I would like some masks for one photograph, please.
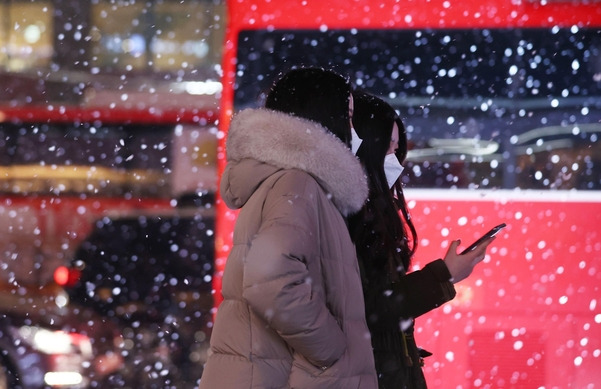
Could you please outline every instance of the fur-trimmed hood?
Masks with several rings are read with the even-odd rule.
[[[334,203],[344,216],[357,212],[362,206],[368,195],[367,181],[360,162],[340,140],[317,123],[280,112],[264,109],[246,109],[233,116],[226,143],[226,156],[228,163],[221,182],[221,194],[227,205],[232,208],[240,208],[260,184],[270,175],[281,169],[298,169],[308,173],[315,177],[326,192],[330,194]],[[237,169],[243,169],[244,161],[249,159],[260,162],[268,166],[259,166],[255,164],[251,174],[232,174]]]

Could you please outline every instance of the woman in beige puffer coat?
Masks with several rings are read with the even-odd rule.
[[[219,308],[211,339],[211,352],[200,382],[200,389],[255,388],[304,388],[376,389],[377,385],[369,333],[366,325],[361,284],[355,251],[343,217],[360,209],[367,195],[367,185],[360,163],[342,141],[316,122],[271,109],[249,109],[236,114],[232,121],[226,145],[228,163],[221,181],[221,196],[230,208],[241,209],[234,232],[233,245],[223,276],[223,301]],[[287,82],[297,82],[305,77],[332,77],[317,69],[301,69],[288,74]],[[323,87],[303,85],[293,90],[299,99],[324,92]],[[267,106],[281,104],[268,96]]]

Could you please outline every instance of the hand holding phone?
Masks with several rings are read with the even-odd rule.
[[[467,253],[468,252],[473,250],[485,240],[495,236],[497,234],[504,228],[506,227],[506,223],[502,223],[494,227],[473,243],[467,248],[460,253],[462,255]]]

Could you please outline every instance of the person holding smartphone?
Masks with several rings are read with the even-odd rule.
[[[417,233],[409,214],[399,178],[403,168],[401,164],[407,153],[407,141],[405,129],[401,120],[392,107],[383,100],[363,92],[355,91],[353,95],[354,103],[353,125],[362,142],[356,153],[368,175],[369,197],[361,210],[349,218],[349,230],[356,247],[361,272],[366,308],[366,316],[371,337],[380,389],[419,388],[427,387],[422,369],[423,357],[430,354],[418,348],[413,335],[414,319],[453,299],[456,294],[454,284],[468,277],[478,263],[484,259],[487,247],[495,237],[485,239],[476,247],[462,255],[457,252],[460,240],[453,241],[443,259],[438,259],[426,265],[420,270],[408,272],[412,257],[416,249]]]

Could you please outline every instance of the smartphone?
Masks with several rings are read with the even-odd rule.
[[[480,244],[485,240],[489,238],[494,236],[504,228],[506,227],[506,223],[501,223],[490,230],[467,248],[460,253],[461,255],[473,250]]]

